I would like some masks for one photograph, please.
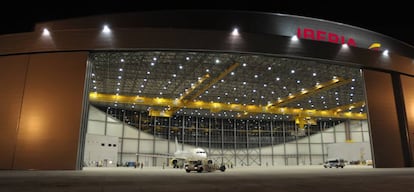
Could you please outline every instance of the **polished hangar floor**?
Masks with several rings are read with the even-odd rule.
[[[221,172],[187,173],[182,169],[155,167],[146,167],[142,169],[126,168],[86,168],[81,171],[7,171],[0,171],[0,191],[4,192],[51,191],[86,191],[90,192],[113,191],[123,192],[128,191],[147,191],[156,192],[167,191],[171,192],[178,191],[195,191],[199,192],[206,191],[263,191],[311,191],[326,192],[330,191],[341,192],[352,192],[402,191],[407,192],[414,191],[414,168],[374,168],[363,166],[347,166],[343,168],[324,168],[319,165],[313,166],[275,167],[238,167]]]

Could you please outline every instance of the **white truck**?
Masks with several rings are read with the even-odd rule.
[[[336,159],[329,159],[325,162],[323,166],[326,168],[333,168],[331,167],[340,168],[338,167],[343,168],[345,167],[345,163],[344,159],[338,158],[334,158]]]

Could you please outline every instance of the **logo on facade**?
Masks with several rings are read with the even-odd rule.
[[[332,43],[341,44],[347,44],[348,46],[352,46],[356,47],[356,43],[354,39],[350,37],[346,37],[346,36],[335,33],[322,30],[318,30],[310,28],[302,28],[298,27],[297,30],[297,36],[298,38],[314,40],[319,41],[324,41]]]
[[[373,43],[367,48],[371,50],[376,50],[376,51],[380,50],[381,44],[379,43]]]

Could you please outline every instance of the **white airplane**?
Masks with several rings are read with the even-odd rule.
[[[207,159],[207,154],[205,150],[201,148],[195,148],[190,151],[182,150],[179,149],[177,137],[175,139],[175,143],[176,151],[175,151],[171,161],[173,168],[182,168],[185,162],[185,161],[192,160],[203,160]]]
[[[166,155],[160,154],[156,155],[148,154],[136,154],[139,156],[150,157],[154,157],[171,159],[170,162],[170,166],[171,164],[173,168],[183,168],[185,162],[191,160],[207,160],[207,155],[206,151],[202,148],[197,147],[191,150],[180,150],[177,137],[175,137],[175,147],[176,151],[172,154],[164,154]],[[183,148],[183,147],[184,146],[180,147]]]

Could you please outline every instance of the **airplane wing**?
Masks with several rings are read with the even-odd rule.
[[[152,153],[136,153],[137,156],[146,157],[150,157],[165,158],[174,158],[174,154],[162,153],[154,153],[156,154]]]

